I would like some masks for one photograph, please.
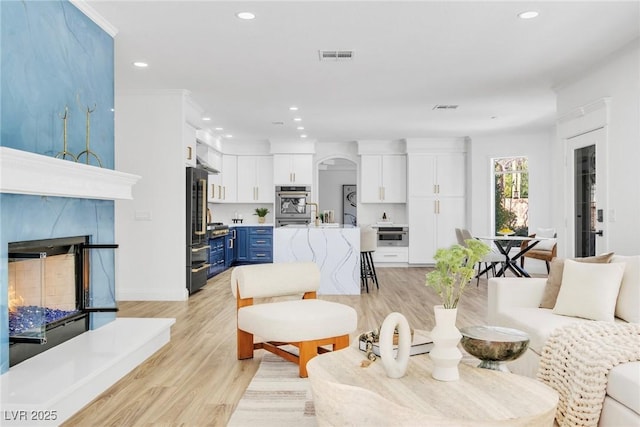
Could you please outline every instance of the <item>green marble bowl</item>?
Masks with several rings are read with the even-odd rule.
[[[493,326],[472,326],[459,329],[462,335],[461,342],[464,349],[470,354],[482,360],[478,367],[509,372],[504,363],[505,362],[514,360],[521,356],[526,350],[529,344],[529,337],[525,332],[515,329]]]

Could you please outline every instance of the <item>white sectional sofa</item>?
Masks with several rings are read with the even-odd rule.
[[[488,286],[488,307],[487,324],[513,328],[524,331],[530,335],[529,349],[522,357],[508,365],[513,373],[535,378],[539,367],[541,351],[547,339],[556,328],[576,322],[592,322],[593,320],[564,315],[556,314],[553,308],[540,308],[541,301],[548,296],[545,292],[547,285],[547,278],[490,278]],[[617,427],[640,426],[640,361],[619,364],[610,370],[607,385],[607,393],[600,416],[599,426],[613,426]],[[640,256],[628,257],[614,255],[610,262],[625,262],[625,268],[615,305],[615,322],[627,322],[640,323]]]

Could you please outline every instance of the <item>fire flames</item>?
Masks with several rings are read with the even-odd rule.
[[[17,295],[17,296],[14,294],[9,297],[8,305],[8,309],[10,313],[14,313],[16,312],[18,307],[24,305],[24,300],[21,296]]]

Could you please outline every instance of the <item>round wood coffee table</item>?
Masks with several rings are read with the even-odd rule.
[[[376,426],[383,425],[406,426],[426,425],[433,426],[536,426],[553,426],[558,397],[555,391],[538,381],[518,375],[473,367],[462,362],[459,367],[460,377],[459,381],[443,382],[431,378],[432,363],[427,354],[411,356],[406,375],[399,379],[388,378],[380,361],[373,362],[366,368],[361,367],[361,363],[365,358],[364,353],[353,347],[316,356],[306,365],[313,393],[318,425],[353,425]]]

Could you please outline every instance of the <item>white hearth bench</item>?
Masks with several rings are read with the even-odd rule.
[[[169,342],[171,327],[176,321],[172,318],[119,318],[95,330],[91,330],[16,365],[0,377],[0,407],[2,411],[1,426],[56,426],[60,425]]]
[[[316,292],[320,284],[320,270],[314,262],[292,262],[241,266],[234,269],[231,276],[231,289],[236,298],[237,310],[237,356],[239,360],[252,358],[255,349],[264,349],[299,365],[299,377],[307,377],[306,363],[319,353],[330,351],[323,346],[331,346],[333,351],[349,346],[349,334],[357,329],[357,313],[353,308],[346,305],[316,299]],[[254,298],[288,297],[297,295],[297,299],[292,299],[264,302],[254,305]],[[288,350],[286,346],[297,346],[298,354]],[[260,341],[254,342],[254,335],[260,337]]]

